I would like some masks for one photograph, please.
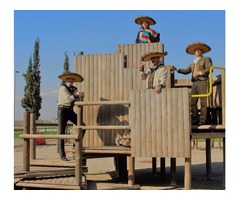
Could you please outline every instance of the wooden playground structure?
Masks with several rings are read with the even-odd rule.
[[[75,71],[83,76],[85,80],[80,84],[75,85],[85,92],[84,102],[75,102],[75,110],[78,115],[78,124],[74,127],[74,133],[69,135],[36,135],[36,121],[34,115],[25,112],[24,119],[23,134],[19,137],[23,139],[23,167],[21,172],[14,175],[20,178],[16,183],[17,187],[28,188],[34,187],[58,189],[87,189],[86,170],[81,163],[84,158],[116,157],[116,166],[119,176],[127,176],[129,189],[138,188],[135,184],[135,157],[152,157],[152,170],[156,172],[156,158],[161,158],[161,174],[165,169],[165,158],[171,158],[171,179],[173,184],[176,180],[176,158],[183,158],[185,162],[184,169],[184,189],[191,189],[191,144],[198,139],[204,139],[206,143],[206,161],[207,177],[211,176],[211,147],[210,142],[212,138],[223,138],[223,152],[225,165],[225,68],[213,67],[221,72],[217,77],[210,76],[209,94],[202,94],[207,97],[209,113],[208,118],[208,125],[196,126],[191,125],[190,101],[191,97],[190,92],[191,84],[190,80],[175,80],[174,73],[171,66],[167,65],[168,75],[166,88],[159,94],[145,88],[145,81],[140,79],[138,64],[141,55],[150,51],[164,51],[164,46],[160,43],[152,43],[148,44],[139,44],[119,45],[116,52],[111,54],[102,54],[84,55],[82,51],[74,57]],[[75,157],[74,162],[53,162],[36,159],[34,138],[55,139],[69,139],[74,140],[75,146],[73,150]],[[118,134],[122,135],[126,133],[131,133],[131,147],[117,146],[115,140]],[[55,184],[53,179],[72,174],[71,184]],[[55,168],[49,171],[31,172],[31,166],[50,166]],[[44,177],[49,177],[50,175],[53,181],[43,181]],[[82,140],[82,131],[86,129],[86,134]],[[87,126],[81,126],[83,121]],[[38,180],[42,184],[35,184]],[[67,167],[63,169],[58,167]],[[34,179],[34,183],[30,180]]]

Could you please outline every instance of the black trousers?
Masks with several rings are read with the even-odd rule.
[[[203,125],[206,121],[207,111],[207,98],[205,97],[200,97],[201,105],[201,109],[200,107],[201,112],[199,117],[197,105],[198,101],[199,98],[197,97],[193,97],[195,98],[191,98],[191,105],[192,119],[192,123],[199,122],[203,123]],[[197,81],[193,82],[191,93],[192,95],[195,94],[206,94],[208,90],[208,81]]]
[[[58,108],[58,124],[60,132],[60,134],[65,134],[66,126],[68,121],[70,121],[74,124],[77,125],[77,114],[72,110],[74,109],[62,108]],[[60,157],[66,157],[65,148],[65,146],[64,139],[60,139]],[[83,137],[85,133],[85,129],[83,132]],[[83,125],[85,125],[84,122]]]

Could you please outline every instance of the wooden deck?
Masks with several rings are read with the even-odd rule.
[[[77,185],[75,180],[74,173],[74,160],[67,162],[60,161],[59,159],[40,159],[38,160],[31,160],[30,164],[32,169],[35,169],[30,172],[26,173],[22,171],[22,166],[15,166],[14,173],[15,171],[14,181],[16,188],[32,188],[47,189],[78,190],[82,189],[95,190],[133,190],[140,189],[140,185],[131,185],[120,183],[104,183],[91,181],[87,181],[86,174],[81,178],[83,178],[81,186]],[[206,177],[210,179],[211,175],[211,148],[209,140],[213,138],[225,138],[225,130],[224,126],[205,126],[200,127],[192,126],[192,130],[199,130],[202,132],[197,132],[191,133],[191,139],[206,139]],[[84,157],[92,158],[101,157],[105,157],[117,155],[124,155],[126,156],[131,154],[131,148],[128,148],[120,146],[106,146],[102,147],[84,147],[83,152]],[[87,169],[85,167],[84,174],[87,173]],[[225,153],[225,147],[223,150],[223,156]],[[212,130],[216,131],[218,132],[212,132]],[[225,164],[225,158],[224,161]]]
[[[105,183],[90,181],[88,183],[86,178],[87,168],[83,168],[83,172],[81,185],[78,185],[74,176],[75,172],[75,161],[73,160],[66,162],[61,161],[57,158],[53,159],[49,158],[47,159],[30,160],[31,172],[23,172],[22,167],[18,166],[15,166],[14,182],[16,188],[30,188],[53,189],[75,190],[86,189],[90,190],[107,189],[115,190],[120,189],[132,189],[130,190],[140,189],[140,186],[135,184],[132,185],[120,183]],[[191,129],[192,131],[190,135],[189,140],[198,139],[205,139],[206,143],[206,176],[209,180],[211,176],[211,149],[210,140],[214,138],[223,138],[223,160],[225,166],[225,126],[221,125],[204,125],[202,126],[192,126]],[[132,149],[127,147],[119,146],[98,146],[93,147],[84,147],[82,150],[83,157],[88,159],[93,158],[109,157],[122,156],[131,156]],[[75,151],[72,147],[68,146],[73,153]],[[49,135],[44,137],[50,137]],[[175,177],[172,179],[175,180]],[[174,164],[176,165],[176,161]]]
[[[82,173],[83,171],[82,181],[81,185],[77,185],[75,177],[75,161],[71,160],[67,162],[62,161],[58,159],[47,158],[45,159],[36,159],[30,160],[31,171],[25,173],[22,166],[15,166],[14,173],[14,182],[16,188],[30,188],[53,189],[73,190],[88,189],[101,189],[108,190],[129,189],[133,190],[140,189],[140,186],[136,185],[131,185],[120,183],[109,184],[103,183],[97,183],[91,182],[87,183],[86,174],[88,172],[87,167],[83,167]],[[102,146],[98,147],[87,147],[83,149],[84,158],[99,158],[104,157],[123,156],[127,156],[131,154],[131,149],[126,147],[118,146]],[[69,149],[74,152],[72,148]]]
[[[82,184],[80,186],[76,183],[74,175],[63,175],[55,176],[57,175],[53,175],[51,176],[40,177],[30,178],[26,178],[16,181],[15,186],[18,188],[26,188],[24,189],[32,188],[51,189],[74,190],[87,189],[87,182],[85,176],[83,176]]]
[[[44,170],[34,171],[28,174],[28,172],[24,177],[18,178],[18,177],[21,173],[21,177],[23,175],[22,172],[17,173],[17,171],[21,171],[21,166],[15,166],[15,172],[16,172],[14,180],[15,188],[18,189],[28,189],[61,190],[140,190],[140,185],[128,185],[126,182],[125,184],[121,182],[116,183],[112,182],[94,181],[88,181],[85,174],[83,178],[81,186],[77,185],[74,175],[74,169],[69,170],[68,169],[69,173],[68,175],[67,170],[63,169],[62,168],[62,172],[66,171],[66,174],[58,175],[54,174],[57,172],[58,174],[60,170],[54,169],[56,170],[50,170],[52,171],[45,170],[45,175],[49,172],[48,176],[43,176]],[[36,174],[39,173],[39,175]]]

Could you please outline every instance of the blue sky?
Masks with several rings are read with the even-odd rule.
[[[82,50],[85,54],[114,53],[118,44],[134,44],[136,36],[140,26],[134,23],[135,18],[141,15],[145,15],[150,16],[156,20],[157,24],[151,27],[160,33],[160,37],[165,49],[169,53],[165,60],[165,65],[174,65],[178,67],[184,68],[188,66],[194,57],[186,54],[185,49],[188,44],[196,41],[200,41],[208,44],[213,50],[206,55],[211,57],[215,66],[225,67],[225,10],[153,10],[149,11],[143,10],[80,10],[74,11],[64,10],[60,11],[52,10],[16,10],[14,13],[14,69],[20,72],[15,78],[16,83],[15,92],[16,119],[21,119],[23,111],[20,101],[23,96],[24,87],[25,83],[22,74],[26,72],[28,65],[30,55],[34,53],[34,43],[37,37],[40,39],[40,67],[42,80],[41,85],[41,91],[43,100],[40,118],[50,120],[56,118],[57,100],[57,90],[61,82],[57,76],[63,72],[64,54],[66,51],[70,60],[70,70],[74,70],[74,54]],[[176,78],[188,78],[191,76],[177,75]]]

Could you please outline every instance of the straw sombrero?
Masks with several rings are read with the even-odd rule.
[[[161,57],[159,58],[166,56],[168,54],[165,50],[165,52],[149,52],[143,55],[141,58],[142,61],[150,61],[152,57]]]
[[[66,79],[70,78],[74,78],[75,80],[75,82],[81,82],[85,79],[79,74],[70,72],[68,73],[64,73],[58,76],[58,78],[63,80],[66,81]]]
[[[140,16],[135,19],[135,23],[141,25],[143,21],[147,21],[149,25],[153,25],[156,24],[156,21],[152,18],[148,16]]]
[[[194,42],[190,44],[186,47],[186,52],[189,54],[193,55],[196,53],[194,53],[197,48],[201,49],[203,54],[209,52],[211,49],[208,45],[201,42]]]

